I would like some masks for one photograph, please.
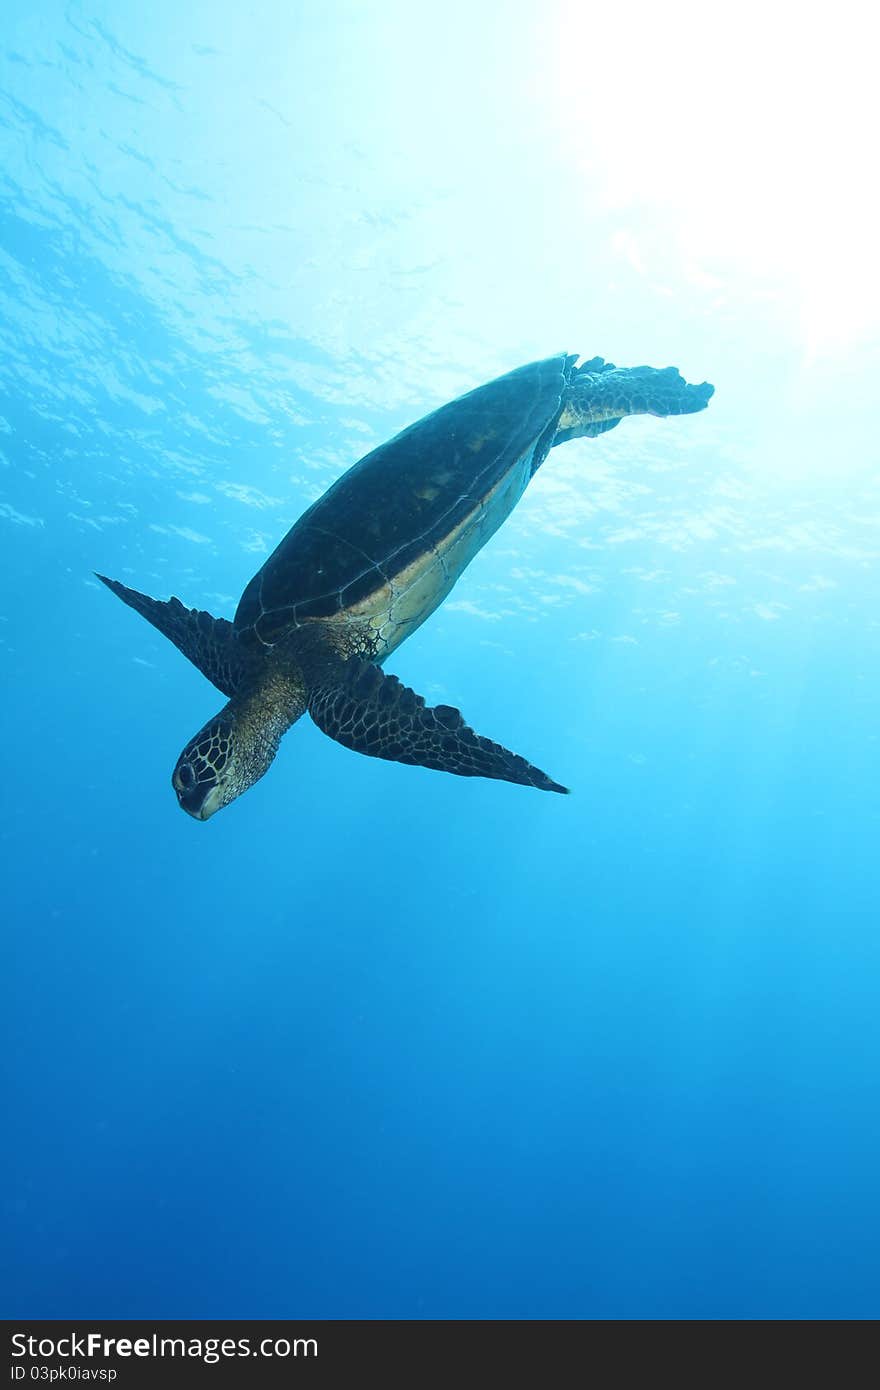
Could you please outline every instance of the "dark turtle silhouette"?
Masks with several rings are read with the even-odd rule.
[[[457,710],[441,704],[432,708],[380,665],[443,601],[467,565],[509,514],[553,446],[574,438],[601,434],[629,414],[677,415],[706,407],[714,387],[686,384],[675,368],[619,368],[596,357],[578,368],[576,356],[562,354],[515,370],[441,407],[361,459],[304,513],[245,589],[232,622],[184,606],[176,597],[161,602],[99,575],[110,589],[164,633],[228,699],[226,706],[185,746],[172,777],[180,806],[202,821],[246,790],[268,770],[285,731],[307,711],[321,730],[347,747],[369,755],[470,776],[495,778],[557,792],[567,790],[521,757],[472,731]]]

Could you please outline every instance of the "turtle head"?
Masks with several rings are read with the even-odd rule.
[[[249,788],[267,772],[275,756],[283,733],[304,710],[304,703],[272,700],[265,691],[255,691],[245,698],[235,698],[193,737],[179,756],[171,779],[180,807],[197,820],[205,821]]]
[[[272,758],[253,776],[243,778],[239,762],[235,721],[229,718],[224,711],[201,729],[182,751],[173,772],[172,781],[180,806],[196,819],[205,820],[236,797],[266,771]]]

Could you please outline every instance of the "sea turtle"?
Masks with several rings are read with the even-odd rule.
[[[521,757],[471,730],[455,708],[432,706],[381,668],[385,660],[443,601],[467,565],[509,514],[553,445],[610,430],[627,414],[676,415],[705,408],[714,387],[686,383],[675,368],[621,368],[596,357],[577,367],[577,355],[560,354],[513,371],[439,408],[357,462],[303,514],[244,590],[232,622],[185,606],[176,598],[160,602],[101,575],[102,582],[167,636],[229,700],[186,746],[171,779],[182,809],[204,821],[266,774],[285,731],[307,711],[321,730],[354,751],[467,776],[495,778],[558,793],[568,790]]]

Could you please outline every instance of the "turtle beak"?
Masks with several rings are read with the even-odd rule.
[[[206,791],[203,785],[196,784],[190,787],[183,787],[176,770],[172,780],[180,807],[192,817],[200,821],[207,821],[221,806],[220,789],[216,784],[209,787]]]

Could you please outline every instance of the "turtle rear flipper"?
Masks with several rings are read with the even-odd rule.
[[[629,414],[668,416],[694,413],[706,408],[715,388],[707,382],[696,385],[686,382],[675,367],[657,369],[647,366],[618,368],[595,357],[573,371],[563,394],[563,402],[553,441],[554,446],[575,438],[595,436],[613,427]]]
[[[96,573],[97,578],[125,603],[143,616],[175,645],[221,692],[230,697],[235,694],[245,669],[245,659],[238,646],[232,625],[228,620],[217,618],[204,611],[188,609],[175,596],[166,601],[157,600],[132,589],[117,581]]]
[[[460,712],[449,706],[427,707],[423,698],[372,663],[351,659],[340,663],[333,679],[326,679],[311,690],[308,707],[313,720],[323,732],[350,749],[374,757],[441,770],[458,775],[498,779],[560,793],[568,791],[520,756],[475,732],[465,722]]]

